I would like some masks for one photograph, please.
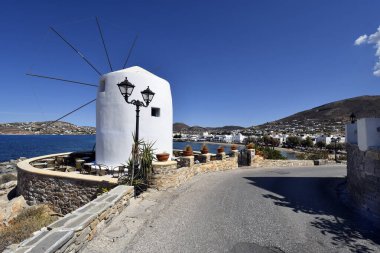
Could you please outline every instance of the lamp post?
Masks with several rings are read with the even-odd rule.
[[[134,141],[135,143],[133,155],[133,162],[132,179],[132,184],[133,182],[135,168],[136,170],[139,167],[137,154],[138,152],[139,130],[139,119],[140,107],[148,107],[152,100],[155,94],[154,92],[149,89],[149,86],[143,91],[141,93],[144,101],[137,100],[133,99],[134,100],[129,101],[129,97],[130,97],[135,87],[135,85],[134,85],[128,81],[127,77],[126,76],[125,80],[117,84],[122,95],[127,103],[130,104],[134,105],[136,108],[136,117],[135,136]]]
[[[350,120],[353,125],[356,121],[356,116],[353,112],[350,116]]]
[[[341,138],[340,137],[336,138],[332,137],[334,138],[331,138],[331,140],[334,144],[334,150],[336,164],[338,162],[337,157],[337,142],[339,142]]]

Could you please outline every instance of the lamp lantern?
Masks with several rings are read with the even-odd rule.
[[[147,105],[149,105],[153,98],[155,94],[154,92],[150,90],[149,85],[146,90],[145,88],[145,90],[141,92],[143,99]]]
[[[128,98],[132,93],[135,86],[136,85],[134,85],[128,81],[127,77],[126,76],[125,80],[117,84],[121,93],[122,94],[124,98]]]
[[[353,125],[356,121],[356,116],[353,112],[350,116],[350,120]]]

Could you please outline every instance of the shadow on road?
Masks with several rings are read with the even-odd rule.
[[[323,235],[330,235],[332,238],[332,244],[346,246],[353,252],[375,252],[361,243],[361,239],[369,242],[373,245],[380,245],[380,230],[375,228],[372,223],[356,212],[342,204],[342,202],[338,196],[337,186],[345,183],[345,178],[307,177],[245,177],[253,185],[271,192],[267,194],[263,194],[263,197],[272,200],[275,205],[289,208],[298,214],[299,212],[315,215],[314,220],[310,223],[313,227],[318,228]]]

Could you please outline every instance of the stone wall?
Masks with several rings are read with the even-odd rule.
[[[31,205],[39,204],[43,203],[52,205],[55,211],[64,214],[66,214],[80,207],[94,199],[100,193],[105,189],[111,189],[117,185],[117,179],[95,176],[85,175],[40,169],[32,167],[29,163],[42,157],[39,157],[31,159],[25,160],[17,164],[18,181],[17,186],[17,190],[18,194],[22,195],[28,204]]]
[[[312,160],[279,160],[261,159],[256,159],[251,165],[251,167],[257,168],[266,167],[299,167],[310,166],[314,166],[314,161]]]
[[[375,150],[359,151],[358,145],[346,143],[347,155],[347,181],[350,194],[357,205],[366,211],[371,215],[380,218],[380,150]]]
[[[107,224],[127,206],[129,205],[129,200],[133,197],[134,191],[133,187],[121,185],[104,194],[71,213],[66,215],[47,227],[35,232],[33,236],[18,245],[11,245],[3,252],[42,252],[46,253],[51,252],[63,253],[74,252],[79,252],[96,234],[98,225]]]
[[[153,162],[153,169],[154,173],[152,177],[152,188],[155,188],[159,190],[164,190],[172,187],[176,187],[183,183],[187,181],[194,176],[198,174],[216,171],[221,171],[234,169],[238,169],[238,164],[237,157],[230,157],[222,160],[218,160],[210,161],[206,163],[202,163],[194,164],[189,167],[185,167],[177,168],[177,162],[170,161],[166,162]]]

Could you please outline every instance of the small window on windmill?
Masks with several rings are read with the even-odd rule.
[[[151,116],[154,117],[160,117],[160,108],[158,108],[152,107],[151,110]]]
[[[105,80],[102,80],[100,83],[99,88],[99,92],[105,92]]]

